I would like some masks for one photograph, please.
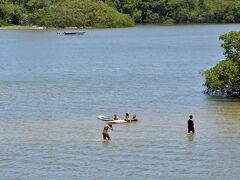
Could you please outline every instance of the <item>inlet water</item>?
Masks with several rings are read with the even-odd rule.
[[[207,96],[202,93],[204,80],[203,72],[224,58],[223,51],[220,47],[219,35],[232,31],[239,31],[240,25],[200,25],[178,26],[147,26],[119,29],[109,29],[89,30],[82,36],[66,36],[56,31],[0,31],[0,178],[5,179],[180,179],[238,179],[240,166],[240,101],[236,99],[229,99]],[[110,132],[112,140],[107,143],[102,141],[102,130],[104,123],[96,119],[96,115],[103,114],[111,116],[115,113],[123,117],[126,111],[131,115],[136,114],[140,118],[140,122],[112,126],[114,130]],[[196,132],[195,136],[187,136],[187,119],[192,113],[195,124]]]

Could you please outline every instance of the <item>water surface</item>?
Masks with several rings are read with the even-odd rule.
[[[205,96],[202,92],[204,79],[202,72],[216,64],[219,60],[224,59],[218,36],[233,30],[240,30],[240,25],[197,25],[195,26],[138,26],[134,28],[89,30],[82,36],[65,36],[57,31],[0,31],[0,176],[4,179],[156,179],[238,179],[240,166],[240,101],[236,99],[229,99]],[[102,132],[103,122],[96,120],[96,116],[100,114],[112,115],[116,113],[123,117],[125,112],[136,113],[142,121],[138,123],[114,125],[114,131],[110,132],[112,141],[108,143],[102,141]],[[186,132],[187,117],[193,113],[196,129],[196,136],[188,136]]]

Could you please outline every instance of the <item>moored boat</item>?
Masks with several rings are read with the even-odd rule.
[[[64,32],[65,35],[82,35],[86,33],[85,31],[80,31],[82,32]]]

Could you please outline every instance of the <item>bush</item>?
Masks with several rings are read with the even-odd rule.
[[[80,28],[91,27],[99,27],[103,28],[122,27],[133,26],[135,21],[129,16],[118,12],[104,3],[99,1],[95,2],[90,0],[74,0],[72,1],[62,1],[52,6],[41,9],[34,12],[31,16],[31,21],[35,24],[43,26],[64,27],[72,27],[72,26]]]
[[[240,32],[230,32],[230,33],[220,36],[220,39],[224,41],[225,42],[221,45],[225,50],[224,55],[225,53],[226,59],[226,60],[221,61],[214,67],[210,69],[205,72],[205,84],[204,84],[207,88],[207,92],[211,92],[212,93],[216,92],[220,92],[225,95],[230,96],[236,96],[240,97],[240,43]]]
[[[5,20],[0,20],[0,26],[6,26],[11,25]]]

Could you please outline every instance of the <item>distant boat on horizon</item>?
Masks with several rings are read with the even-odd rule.
[[[85,31],[82,31],[78,32],[64,32],[65,35],[82,35],[86,33]]]

